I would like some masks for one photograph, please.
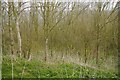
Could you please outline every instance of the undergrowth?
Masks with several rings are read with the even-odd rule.
[[[118,77],[117,73],[115,73],[108,71],[102,71],[90,68],[89,67],[81,66],[77,64],[69,63],[58,63],[50,64],[46,62],[31,60],[32,61],[28,61],[25,59],[17,59],[13,61],[13,74],[14,78],[118,78]],[[11,62],[10,58],[5,56],[4,58],[3,56],[2,69],[2,78],[11,78],[12,76],[12,69]]]

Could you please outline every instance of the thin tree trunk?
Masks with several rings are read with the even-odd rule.
[[[98,27],[97,34],[97,38],[96,51],[96,64],[98,64],[98,58],[99,54],[98,56],[99,52],[99,25]]]
[[[45,61],[47,61],[48,51],[48,38],[45,38]]]
[[[97,44],[96,55],[96,64],[98,64],[98,56],[99,46]]]
[[[87,48],[86,50],[87,46],[87,43],[85,41],[85,64],[87,61]]]
[[[20,58],[22,55],[22,41],[20,33],[19,20],[19,18],[17,16],[16,25],[17,34],[18,42],[18,46],[19,50],[18,50]]]
[[[12,28],[10,28],[10,37],[11,41],[10,48],[12,57],[11,55],[11,61],[12,73],[11,72],[12,76],[12,80],[13,80],[14,76],[14,70],[13,72],[14,68],[13,66],[15,65],[13,64],[14,58],[14,50],[13,46],[14,42],[13,37]]]
[[[52,43],[53,39],[52,38],[52,34],[51,37],[51,43],[50,47],[51,51],[51,59],[53,56],[53,52],[52,49],[53,51],[52,47],[53,49]]]

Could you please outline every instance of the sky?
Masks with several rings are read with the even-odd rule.
[[[54,2],[58,1],[56,2],[116,2],[120,0],[1,0],[4,1],[10,1],[8,2],[15,1],[19,1],[19,2],[23,1],[24,2],[29,1],[33,1],[40,2],[47,1],[52,2],[50,1]]]

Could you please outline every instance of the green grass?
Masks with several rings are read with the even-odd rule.
[[[115,73],[108,71],[103,71],[97,70],[87,67],[81,66],[76,64],[70,63],[72,64],[68,63],[56,63],[52,64],[44,62],[36,61],[34,60],[28,61],[24,59],[18,59],[13,63],[14,65],[14,78],[118,78],[117,75],[117,73]],[[10,78],[12,77],[11,73],[12,73],[11,61],[9,57],[5,56],[4,58],[3,56],[2,71],[2,77],[5,78]],[[24,73],[23,71],[24,68]]]

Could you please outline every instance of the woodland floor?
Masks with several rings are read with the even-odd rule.
[[[16,78],[119,78],[117,72],[108,71],[106,70],[102,70],[95,68],[83,65],[82,64],[80,65],[76,63],[61,62],[57,62],[53,63],[41,61],[33,59],[30,61],[29,61],[25,59],[15,58],[17,59],[12,62],[11,61],[11,60],[10,56],[3,56],[2,69],[2,78],[11,78],[12,76],[12,64],[13,62],[13,77]]]

